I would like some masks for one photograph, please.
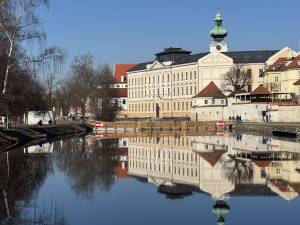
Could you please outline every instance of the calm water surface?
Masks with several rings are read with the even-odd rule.
[[[1,224],[142,224],[245,224],[279,224],[299,224],[300,195],[300,144],[297,139],[278,139],[242,134],[227,134],[220,136],[213,134],[179,134],[166,132],[158,137],[150,137],[150,134],[143,133],[127,138],[108,138],[99,134],[100,140],[94,136],[76,137],[65,140],[41,144],[0,154],[0,172]]]

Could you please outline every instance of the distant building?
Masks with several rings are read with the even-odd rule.
[[[118,102],[119,110],[117,117],[122,118],[123,118],[127,117],[127,112],[128,108],[127,105],[128,100],[127,95],[127,75],[126,71],[136,66],[138,64],[116,64],[115,62],[114,67],[114,82],[112,85],[113,88],[116,88],[115,94],[115,98]]]
[[[294,57],[282,57],[275,61],[273,65],[269,66],[264,72],[264,85],[270,92],[277,93],[279,100],[283,100],[287,98],[291,93],[299,98],[300,94],[300,55]]]
[[[252,76],[253,83],[246,88],[249,93],[254,89],[263,84],[263,72],[266,66],[273,65],[278,58],[291,56],[295,56],[297,53],[286,47],[282,50],[244,51],[228,52],[229,45],[224,39],[228,33],[222,26],[222,18],[218,11],[215,20],[215,26],[210,34],[214,40],[209,44],[210,52],[194,54],[181,48],[168,47],[161,52],[156,54],[154,61],[142,63],[127,71],[128,79],[128,118],[149,118],[184,117],[188,118],[191,117],[191,109],[193,106],[193,101],[192,97],[201,92],[212,80],[218,88],[222,81],[222,75],[228,71],[233,67],[235,63],[241,63],[246,64],[242,67]]]

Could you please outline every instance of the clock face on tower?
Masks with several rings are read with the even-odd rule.
[[[219,52],[222,48],[222,47],[219,43],[217,46],[216,44],[216,48]]]

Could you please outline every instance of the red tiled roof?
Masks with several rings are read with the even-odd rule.
[[[116,172],[117,178],[130,178],[132,177],[128,175],[128,162],[125,162],[125,166],[124,170],[122,167],[122,163],[120,160],[117,164],[116,168]]]
[[[232,92],[232,93],[227,96],[228,97],[235,97],[236,94],[247,93],[249,93],[245,90],[243,89],[239,89]]]
[[[121,83],[121,76],[124,76],[125,80],[125,83],[127,83],[127,76],[126,72],[132,68],[138,65],[139,64],[115,64],[115,74],[114,74],[116,82],[119,83]]]
[[[127,97],[127,88],[114,88],[114,93],[115,97]]]
[[[226,97],[219,89],[212,80],[203,90],[193,97],[193,98],[202,97],[209,97],[222,98],[226,98]]]
[[[292,84],[295,85],[300,85],[300,79],[294,83]]]
[[[258,86],[252,93],[251,91],[251,95],[271,95],[272,93],[268,91],[265,87],[261,86]]]
[[[288,58],[284,57],[278,59],[274,64],[267,68],[265,72],[271,71],[275,71],[277,66],[279,68],[276,70],[282,70],[289,69],[300,68],[300,64],[299,66],[298,62],[300,59],[300,55],[299,55],[296,57],[292,58],[290,63],[286,66],[285,63],[286,60],[288,60]]]
[[[268,165],[273,161],[270,160],[252,160],[258,167],[263,168],[270,166]]]
[[[219,152],[207,153],[199,153],[201,157],[207,161],[208,163],[214,167],[217,162],[219,161],[222,156],[226,151],[217,151]]]
[[[298,55],[298,56],[294,58],[292,62],[286,67],[286,69],[299,68],[300,68],[300,65],[298,65],[298,60],[300,60],[300,55]]]
[[[277,61],[275,61],[273,65],[269,66],[265,71],[266,72],[270,71],[274,71],[276,67],[279,67],[280,68],[285,66],[285,62],[283,61],[287,60],[287,57],[284,57],[277,59]]]

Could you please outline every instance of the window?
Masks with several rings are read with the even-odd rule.
[[[190,71],[190,80],[192,80],[192,71]]]
[[[190,95],[192,95],[192,86],[190,86]]]
[[[157,83],[159,83],[159,74],[157,77]]]
[[[147,78],[145,76],[145,83],[146,85]]]
[[[188,102],[186,102],[186,110],[188,110]]]
[[[155,82],[155,76],[153,76],[153,85]]]
[[[259,77],[263,77],[263,69],[259,69]]]
[[[170,88],[168,88],[168,92],[167,94],[169,97],[170,93]]]
[[[280,174],[280,168],[276,168],[276,173],[279,174]]]
[[[174,86],[173,90],[173,94],[175,97],[175,90],[176,90]]]
[[[177,73],[177,81],[179,81],[179,73]]]
[[[164,82],[164,75],[162,75],[162,82]]]
[[[278,82],[278,77],[275,77],[275,82]]]
[[[179,92],[179,87],[177,87],[177,95],[181,94]]]
[[[167,82],[171,81],[170,80],[169,77],[170,79],[169,73],[167,76]]]
[[[178,101],[178,110],[180,110],[180,103]]]
[[[248,84],[248,92],[252,92],[252,84]]]
[[[212,102],[212,104],[215,104],[215,99],[213,99]]]
[[[138,77],[138,85],[140,85],[140,79]]]
[[[151,81],[151,77],[149,75],[149,82],[148,82],[150,85]]]
[[[182,102],[182,110],[184,110],[184,102]]]
[[[123,99],[123,104],[126,104],[126,99]]]
[[[221,100],[221,104],[224,105],[224,100]]]
[[[181,80],[184,80],[184,76],[182,71],[181,74]]]
[[[252,77],[252,69],[247,69],[247,75],[248,77]]]
[[[162,109],[164,112],[164,103],[162,103]]]
[[[174,108],[173,106],[174,110],[176,109],[176,105],[174,101]]]
[[[173,73],[173,81],[175,81],[175,73]]]
[[[167,110],[169,110],[169,101],[167,104]]]
[[[186,72],[186,74],[185,79],[188,80],[188,72]]]
[[[184,88],[182,86],[181,91],[182,95],[184,95]]]
[[[194,94],[197,94],[197,87],[195,85],[194,90]]]
[[[188,87],[186,85],[186,95],[188,95]]]
[[[205,100],[205,104],[208,104],[208,100]]]
[[[197,77],[196,71],[194,71],[194,79],[198,78]]]

